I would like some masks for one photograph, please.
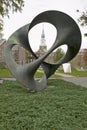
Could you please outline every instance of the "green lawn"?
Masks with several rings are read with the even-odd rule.
[[[87,77],[87,71],[74,71],[76,70],[72,71],[71,75],[81,77]]]
[[[13,76],[9,70],[10,69],[5,68],[4,69],[0,69],[0,78],[4,78],[9,77],[7,78],[12,77],[13,77]],[[44,73],[43,72],[39,72],[35,74],[35,77],[39,77],[43,76]]]
[[[77,86],[71,83],[69,83],[59,79],[56,79],[52,80],[48,80],[48,88],[40,92],[36,93],[30,93],[29,90],[28,90],[18,82],[16,81],[4,81],[4,83],[0,85],[0,130],[87,130],[87,88],[84,88],[80,86]]]
[[[87,77],[87,70],[83,71],[79,71],[74,68],[72,68],[72,72],[70,73],[65,73],[66,74],[67,74],[79,77]],[[63,73],[65,72],[62,70],[58,69],[57,72],[62,73]]]
[[[77,71],[76,69],[72,69],[72,73],[71,74],[69,73],[64,73],[67,74],[80,77],[87,77],[87,71]],[[4,68],[6,69],[0,69],[0,78],[5,78],[3,77],[7,78],[6,77],[10,78],[8,77],[13,77],[9,70],[10,69]],[[35,73],[35,77],[39,77],[43,76],[44,73],[42,69],[40,67],[39,70]],[[63,73],[64,74],[63,70],[58,69],[56,72],[59,73]],[[51,77],[57,77],[59,76],[55,74]]]
[[[10,69],[4,68],[2,69],[0,69],[0,78],[9,77],[13,77],[9,70]]]

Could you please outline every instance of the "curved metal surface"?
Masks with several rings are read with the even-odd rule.
[[[46,88],[47,80],[56,70],[61,64],[68,62],[74,58],[78,52],[80,48],[81,44],[81,33],[79,28],[75,21],[69,16],[67,14],[57,11],[53,11],[53,10],[51,11],[46,11],[40,14],[33,19],[31,23],[24,26],[13,33],[10,37],[5,45],[4,50],[5,61],[12,73],[16,78],[18,80],[32,91],[39,91],[45,88]],[[44,55],[39,58],[36,55],[33,51],[30,45],[30,41],[28,39],[28,32],[37,24],[42,22],[46,22],[50,23],[56,27],[57,31],[57,35],[55,41],[52,46]],[[28,50],[36,59],[36,60],[31,63],[23,65],[23,66],[17,64],[13,59],[10,54],[10,50],[12,49],[14,45],[16,45],[18,44]],[[43,61],[54,51],[54,50],[62,45],[65,45],[65,43],[68,47],[67,51],[65,55],[65,56],[56,63],[54,64],[50,64]],[[44,70],[44,75],[41,79],[40,81],[36,81],[34,78],[35,73],[41,64]],[[17,40],[15,41],[14,42],[14,37]]]

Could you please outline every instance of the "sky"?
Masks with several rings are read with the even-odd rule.
[[[11,34],[24,25],[25,25],[31,22],[34,18],[35,17],[40,13],[49,10],[57,10],[65,13],[72,17],[76,22],[80,28],[82,35],[82,44],[81,48],[87,48],[87,38],[84,37],[84,33],[87,33],[87,27],[81,27],[77,20],[78,19],[80,15],[76,10],[84,11],[87,10],[87,0],[48,0],[50,1],[44,0],[25,0],[25,6],[23,8],[22,13],[16,13],[12,14],[10,11],[10,18],[5,17],[4,20],[4,29],[3,34],[4,32],[4,38],[7,39]],[[34,51],[38,50],[41,38],[42,26],[42,24],[40,24],[33,27],[33,28],[29,34],[30,44]],[[44,29],[47,47],[50,48],[52,44],[55,39],[56,35],[56,30],[54,26],[50,24],[46,23],[44,23]],[[66,48],[64,47],[62,48],[66,50]]]

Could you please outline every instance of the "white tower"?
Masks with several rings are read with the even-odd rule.
[[[38,58],[39,57],[43,55],[44,55],[47,50],[47,47],[45,37],[44,28],[44,24],[42,27],[41,40],[41,41],[38,52],[37,53]]]
[[[44,30],[44,26],[43,24],[42,28],[41,41],[40,47],[41,46],[46,46],[46,42]]]

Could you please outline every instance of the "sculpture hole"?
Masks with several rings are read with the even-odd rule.
[[[53,44],[56,38],[57,32],[55,27],[53,27],[55,26],[51,24],[46,22],[41,22],[43,23],[38,24],[31,29],[28,36],[29,36],[29,40],[30,44],[31,47],[34,52],[39,57],[49,50],[49,49]]]
[[[14,45],[11,51],[11,55],[16,63],[21,65],[31,62],[29,61],[30,59],[29,58],[30,54],[29,53],[26,49],[19,45],[15,45],[15,47]]]
[[[41,77],[45,76],[44,75],[44,71],[42,67],[40,66],[35,73],[34,77],[36,80],[41,79]]]
[[[67,45],[62,45],[62,46],[54,50],[53,53],[54,61],[52,62],[56,63],[65,56],[65,55],[67,51],[67,47],[68,49]],[[51,52],[51,54],[52,54],[52,53]]]

